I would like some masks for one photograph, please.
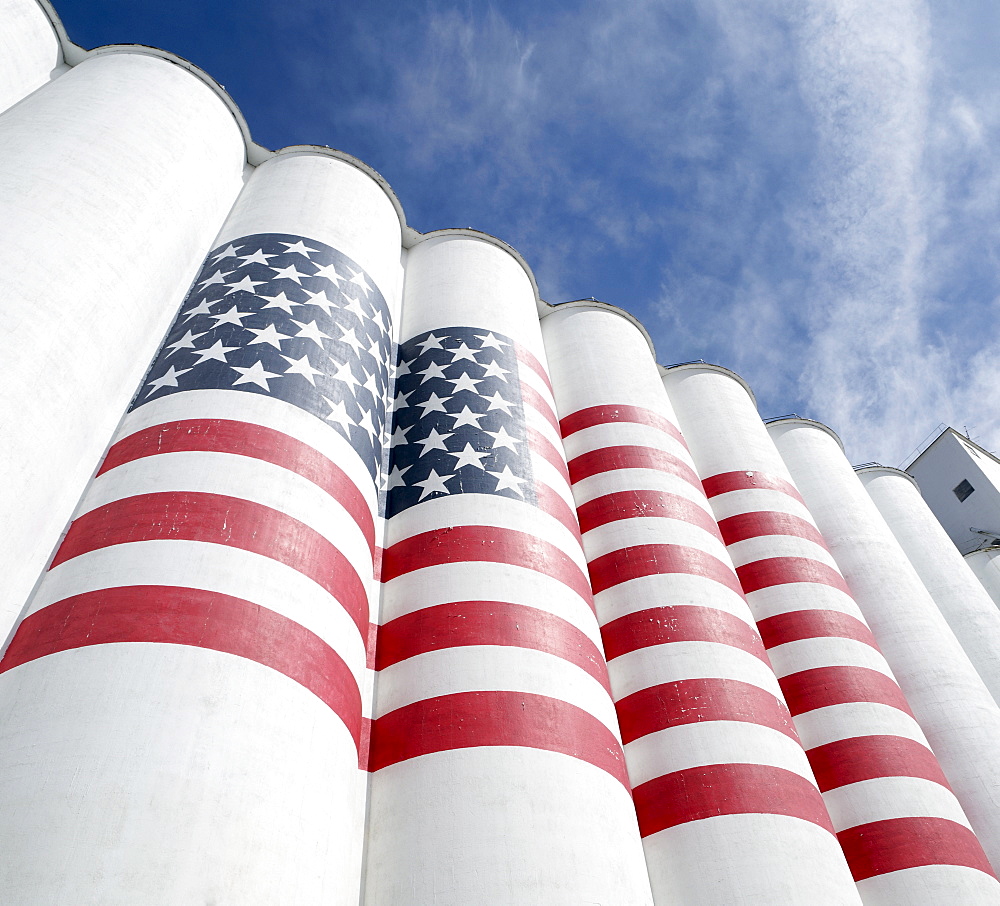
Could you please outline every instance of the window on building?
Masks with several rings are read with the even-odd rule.
[[[961,503],[966,499],[973,493],[974,489],[968,480],[963,479],[961,483],[954,488],[953,492]]]

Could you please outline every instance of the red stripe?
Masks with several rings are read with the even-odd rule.
[[[719,521],[718,525],[725,543],[730,545],[747,539],[775,535],[784,535],[798,537],[808,540],[826,549],[825,541],[815,526],[803,518],[786,513],[771,511],[754,511],[725,518]]]
[[[608,494],[591,500],[579,506],[578,511],[581,529],[584,533],[617,520],[648,517],[672,518],[699,527],[721,540],[717,524],[708,512],[690,499],[663,491],[647,490],[626,490]]]
[[[313,529],[290,516],[257,503],[227,496],[192,492],[163,492],[130,497],[107,504],[81,516],[73,522],[53,561],[51,568],[82,554],[119,544],[155,540],[195,541],[227,545],[261,555],[285,564],[314,580],[338,600],[354,621],[364,639],[368,633],[368,601],[364,584],[353,566],[337,548]]]
[[[740,649],[754,655],[770,666],[762,641],[756,632],[738,617],[716,608],[693,605],[678,605],[651,608],[622,616],[605,624],[601,630],[607,662],[630,652],[654,645],[693,641],[717,643]]]
[[[532,693],[508,691],[481,691],[444,695],[403,706],[373,721],[370,769],[376,771],[406,760],[437,752],[484,746],[517,746],[562,753],[589,763],[607,772],[629,789],[621,746],[611,731],[593,715],[564,701]]]
[[[781,492],[804,504],[803,499],[797,489],[789,482],[776,476],[772,476],[764,472],[749,470],[743,470],[716,474],[703,480],[706,495],[710,498],[726,493],[739,490],[773,490]]]
[[[382,670],[407,659],[429,652],[455,647],[484,645],[517,647],[546,652],[576,665],[598,681],[610,692],[607,667],[600,651],[591,639],[570,623],[548,612],[524,605],[493,601],[461,601],[427,607],[394,619],[381,627],[375,669]]]
[[[648,734],[676,726],[707,721],[734,721],[755,724],[778,731],[798,742],[798,738],[787,709],[774,695],[751,684],[729,679],[713,678],[694,678],[650,687],[625,697],[616,704],[623,741],[627,744]]]
[[[835,569],[819,561],[805,557],[786,556],[762,559],[736,567],[736,571],[743,589],[746,594],[762,589],[784,584],[799,583],[812,583],[825,585],[837,589],[850,597],[851,593],[842,575]]]
[[[542,380],[545,385],[554,396],[554,393],[550,378],[545,368],[532,352],[522,345],[514,343],[516,356],[519,362],[525,365],[537,374]]]
[[[761,620],[756,624],[767,649],[795,641],[812,638],[843,638],[861,642],[877,650],[879,649],[870,630],[861,620],[851,615],[831,610],[801,610],[778,614]]]
[[[548,402],[535,388],[523,382],[520,386],[521,399],[524,404],[531,407],[544,417],[546,421],[550,423],[557,433],[559,430],[559,423],[554,411]]]
[[[415,570],[452,563],[491,562],[517,566],[550,576],[568,586],[593,606],[590,584],[578,565],[556,546],[545,540],[521,531],[493,526],[468,525],[433,530],[412,536],[385,549],[383,558],[382,581],[386,582]]]
[[[155,643],[191,646],[230,654],[259,663],[283,674],[315,694],[339,716],[359,746],[361,730],[361,696],[356,681],[342,658],[315,634],[294,621],[247,600],[199,589],[165,586],[126,586],[87,592],[60,601],[29,615],[22,621],[0,665],[1,673],[33,660],[72,649],[115,643]]]
[[[300,475],[317,485],[340,503],[361,529],[370,548],[374,550],[374,524],[372,514],[363,495],[342,469],[314,448],[288,435],[263,426],[222,419],[199,419],[170,422],[141,430],[123,439],[111,447],[99,471],[98,476],[127,462],[154,455],[176,452],[216,452],[245,456],[274,464]]]
[[[658,429],[681,443],[686,449],[686,444],[680,431],[673,423],[663,416],[646,408],[626,405],[600,405],[582,409],[563,418],[560,422],[561,431],[563,438],[590,427],[618,422],[641,424]]]
[[[589,567],[594,594],[636,578],[654,575],[685,574],[704,577],[727,587],[742,596],[739,582],[730,567],[711,555],[696,548],[672,544],[646,544],[626,547],[596,558],[590,562]]]
[[[570,481],[567,463],[563,452],[555,447],[552,442],[532,426],[526,425],[526,431],[530,448],[535,453],[548,462],[564,477],[568,485]]]
[[[571,460],[568,465],[571,480],[574,484],[591,476],[619,469],[649,469],[677,476],[700,490],[701,484],[695,472],[685,463],[675,456],[665,451],[654,448],[641,446],[617,446],[599,448],[580,455]]]
[[[801,671],[779,679],[780,686],[793,716],[833,705],[855,702],[885,704],[913,716],[901,690],[894,680],[884,674],[869,668],[850,666],[830,666]]]
[[[580,537],[580,531],[575,511],[560,494],[546,484],[536,480],[534,488],[539,509],[556,519],[579,541]]]
[[[368,630],[366,638],[366,669],[375,670],[375,661],[379,628],[376,623],[370,622],[368,626]]]
[[[912,739],[891,735],[876,735],[841,739],[807,750],[807,755],[822,793],[850,784],[883,777],[912,777],[932,781],[950,789],[947,781],[934,754],[924,745]]]
[[[361,722],[361,733],[359,749],[359,769],[365,771],[369,771],[371,733],[372,721],[370,717],[362,717]]]
[[[932,817],[905,817],[872,822],[841,831],[837,835],[856,881],[900,870],[928,865],[951,865],[968,867],[995,876],[981,845],[972,831],[962,825],[944,818]]]
[[[809,781],[797,774],[777,767],[753,764],[717,764],[690,768],[664,775],[639,785],[633,791],[641,835],[645,837],[674,826],[719,815],[752,814],[786,815],[807,821],[834,832],[820,793]]]

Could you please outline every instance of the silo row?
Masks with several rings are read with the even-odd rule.
[[[858,895],[766,655],[642,333],[619,313],[584,303],[553,311],[542,322],[597,609],[654,896],[657,902],[854,903]]]
[[[587,576],[561,451],[531,283],[520,262],[488,237],[455,232],[430,237],[409,250],[397,375],[392,454],[387,489],[382,611],[377,650],[376,710],[372,727],[366,901],[371,904],[426,903],[650,903],[649,888]]]
[[[733,374],[715,366],[689,365],[669,369],[663,377],[733,562],[863,899],[867,902],[995,902],[1000,892],[988,862],[967,820],[829,550],[757,412],[748,390]]]

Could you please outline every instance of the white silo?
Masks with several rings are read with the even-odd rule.
[[[965,555],[964,559],[993,602],[995,606],[1000,607],[1000,558],[1000,546],[991,546]]]
[[[858,893],[718,529],[641,328],[613,307],[583,301],[556,307],[542,322],[598,614],[656,903],[744,903],[749,904],[858,903]]]
[[[57,32],[55,14],[48,4],[41,4],[35,0],[0,0],[0,113],[45,84],[64,70],[63,52]]]
[[[383,592],[370,763],[372,773],[368,830],[366,901],[371,906],[404,904],[650,903],[648,882],[566,471],[539,329],[533,281],[522,261],[500,242],[468,231],[447,231],[425,237],[407,252],[382,574]]]
[[[914,479],[901,470],[880,466],[857,469],[859,477],[946,620],[996,701],[1000,702],[1000,612],[924,500]]]
[[[666,369],[664,381],[794,720],[864,901],[995,903],[1000,891],[988,862],[869,629],[757,411],[750,390],[737,375],[716,365],[688,364]]]
[[[16,902],[353,904],[360,895],[364,830],[363,687],[374,586],[375,519],[392,320],[401,286],[401,226],[395,202],[365,169],[324,150],[290,149],[256,168],[188,295],[0,665],[0,828],[5,896]]]
[[[845,456],[839,440],[829,428],[810,420],[791,418],[773,422],[767,427],[893,672],[992,864],[1000,865],[1000,766],[995,757],[1000,748],[1000,710]]]
[[[0,213],[4,234],[0,247],[0,296],[7,318],[0,354],[5,369],[0,412],[5,429],[0,464],[8,488],[0,504],[0,519],[7,528],[0,565],[5,580],[0,605],[0,637],[4,639],[52,551],[192,279],[242,185],[246,151],[242,130],[218,86],[161,52],[135,48],[103,48],[0,116]]]

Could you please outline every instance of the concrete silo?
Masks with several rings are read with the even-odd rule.
[[[776,673],[864,902],[995,902],[1000,890],[986,859],[895,679],[757,411],[748,387],[735,374],[717,366],[690,363],[665,370],[664,381]]]
[[[4,23],[0,31],[0,112],[4,111],[66,70],[59,34],[59,23],[48,4],[41,4],[33,0],[0,0],[0,22]]]

